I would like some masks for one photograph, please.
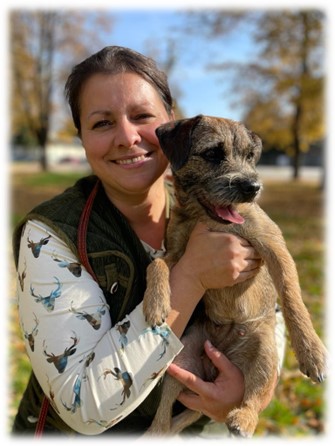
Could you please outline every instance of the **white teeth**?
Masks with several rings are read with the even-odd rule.
[[[127,164],[132,164],[137,162],[142,161],[145,159],[145,156],[143,155],[129,159],[121,160],[115,160],[116,164],[122,164],[120,165]]]

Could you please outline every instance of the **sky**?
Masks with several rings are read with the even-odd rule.
[[[220,74],[206,70],[206,64],[232,59],[237,60],[246,60],[251,50],[251,45],[247,33],[237,32],[224,41],[228,43],[213,41],[205,41],[196,35],[186,38],[179,39],[178,44],[182,46],[182,50],[178,52],[177,63],[175,68],[169,78],[172,92],[176,84],[182,95],[178,96],[179,103],[185,115],[190,117],[199,113],[229,117],[233,119],[241,119],[240,111],[230,107],[232,97],[228,95]],[[184,20],[182,13],[170,7],[163,10],[154,9],[148,10],[142,9],[112,11],[115,18],[111,33],[106,37],[106,44],[114,44],[129,47],[145,54],[150,54],[150,50],[164,46],[170,36],[176,37],[174,26],[182,26]]]

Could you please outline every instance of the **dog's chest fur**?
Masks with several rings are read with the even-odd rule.
[[[209,318],[218,325],[230,321],[240,324],[256,318],[263,317],[274,313],[275,304],[277,297],[275,289],[267,269],[263,264],[257,276],[244,282],[233,286],[215,290],[207,290],[203,298],[206,313]],[[204,213],[200,213],[196,218],[189,218],[188,212],[187,208],[176,207],[173,212],[167,235],[167,245],[169,262],[175,264],[183,254],[196,221],[199,219],[206,224],[210,230],[215,231],[235,234],[250,240],[249,227],[252,228],[253,238],[258,239],[257,232],[259,231],[259,236],[264,230],[261,224],[255,234],[255,226],[257,229],[257,214],[260,213],[264,214],[257,204],[240,204],[240,212],[245,219],[244,225],[226,224],[222,224],[210,219]],[[216,253],[219,257],[220,252]]]

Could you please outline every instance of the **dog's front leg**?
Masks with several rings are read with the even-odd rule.
[[[152,326],[161,325],[165,320],[170,311],[170,293],[169,278],[170,272],[167,263],[162,259],[157,258],[148,265],[147,272],[147,286],[143,301],[143,310],[148,324]]]
[[[302,299],[298,276],[295,264],[291,256],[286,249],[282,249],[278,254],[276,263],[268,266],[269,270],[281,299],[283,314],[290,335],[292,347],[295,352],[301,371],[315,382],[322,382],[327,374],[327,353],[325,348],[315,331],[312,323],[310,315]]]
[[[282,303],[283,314],[290,336],[292,347],[296,355],[301,371],[315,382],[319,382],[323,381],[327,373],[327,353],[325,348],[315,331],[308,311],[302,299],[298,275],[295,263],[287,248],[284,240],[277,226],[271,221],[267,227],[267,232],[265,232],[261,239],[250,241],[258,251],[264,260]]]

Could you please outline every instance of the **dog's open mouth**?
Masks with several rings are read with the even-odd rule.
[[[228,222],[238,224],[243,224],[244,222],[244,218],[230,205],[228,206],[224,207],[214,207],[214,211],[217,216],[221,219]]]
[[[207,202],[202,201],[199,200],[200,204],[203,206],[210,217],[222,223],[228,223],[243,224],[245,220],[237,211],[232,205],[224,206],[214,206]]]

